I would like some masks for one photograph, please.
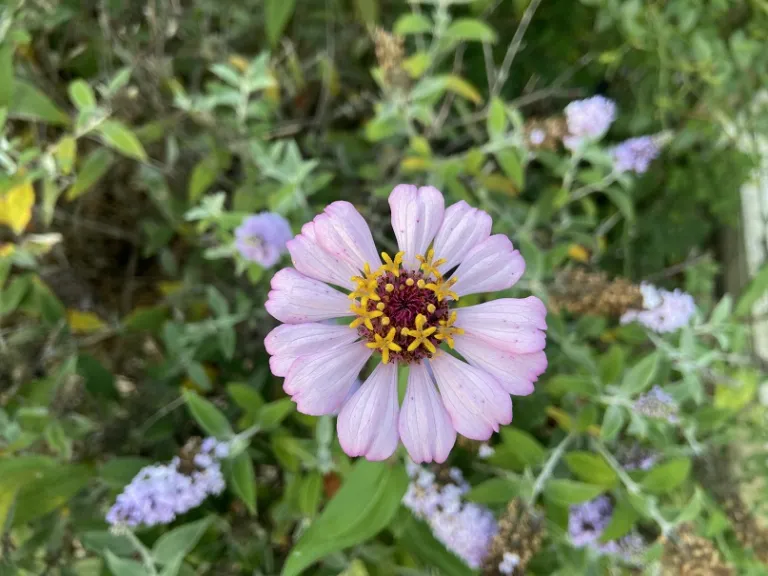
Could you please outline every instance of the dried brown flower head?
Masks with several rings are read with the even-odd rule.
[[[528,120],[525,124],[524,130],[526,142],[529,148],[536,150],[538,149],[555,150],[567,131],[565,120],[562,116],[554,116],[546,118],[533,118]]]
[[[642,307],[643,298],[640,287],[623,278],[616,278],[610,281],[606,273],[600,272],[591,272],[581,268],[577,268],[564,272],[557,278],[550,302],[551,306],[556,309],[563,309],[574,315],[595,315],[619,317],[628,310]]]
[[[682,525],[674,535],[664,538],[664,550],[662,558],[662,573],[667,576],[735,576],[735,571],[722,560],[719,553],[714,545],[710,540],[696,535],[690,525]]]
[[[514,567],[511,574],[516,575],[524,574],[527,566],[533,557],[541,548],[545,533],[545,519],[522,500],[517,498],[509,503],[506,512],[499,522],[499,531],[492,541],[491,546],[482,568],[482,574],[486,576],[503,576],[498,567],[504,560],[506,555],[508,559],[512,559]]]

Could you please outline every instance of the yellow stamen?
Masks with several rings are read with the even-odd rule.
[[[385,285],[385,290],[389,293],[393,292],[394,290],[394,285],[390,283],[389,283]]]
[[[436,306],[433,304],[429,304],[427,307],[428,312],[431,314],[433,314],[436,310]]]
[[[368,310],[365,303],[360,306],[352,305],[351,309],[358,317],[353,320],[350,324],[350,328],[356,328],[363,325],[370,330],[374,330],[371,320],[384,315],[380,310]]]
[[[454,326],[454,324],[457,318],[457,313],[453,310],[447,320],[443,320],[439,321],[440,327],[438,328],[438,332],[435,336],[436,339],[446,342],[452,350],[454,347],[454,341],[453,336],[464,334],[464,329]]]
[[[414,338],[414,341],[408,346],[407,350],[411,352],[415,351],[421,344],[431,353],[435,353],[436,348],[428,338],[437,331],[437,327],[431,327],[424,329],[424,325],[427,321],[427,319],[423,314],[418,314],[415,320],[416,329],[410,329],[404,328],[402,332],[406,335]]]
[[[426,284],[426,283],[423,279],[419,279],[417,283],[418,288],[422,288],[421,289],[425,288]]]
[[[426,288],[434,291],[438,301],[442,301],[447,297],[453,298],[452,299],[458,302],[459,298],[455,292],[451,291],[452,286],[457,282],[457,278],[451,278],[450,280],[446,281],[439,277],[436,282],[427,284]]]
[[[379,302],[376,306],[376,309],[382,311],[384,310],[386,306],[383,302]]]
[[[421,263],[420,269],[421,268],[427,276],[433,275],[437,278],[441,278],[441,274],[438,269],[438,267],[446,263],[446,259],[439,259],[435,261],[434,258],[435,254],[434,249],[430,249],[427,253],[426,257],[422,255],[417,255],[416,257]]]
[[[393,341],[396,334],[396,328],[391,328],[386,336],[384,337],[374,333],[375,342],[366,343],[366,346],[372,349],[381,351],[382,356],[382,363],[388,363],[390,351],[400,352],[403,349]]]
[[[379,271],[382,273],[388,272],[392,273],[395,277],[399,277],[400,273],[400,268],[405,253],[401,251],[396,254],[393,260],[386,252],[382,252],[381,255],[382,258],[386,263],[380,267]]]
[[[381,270],[371,271],[370,264],[364,263],[364,277],[355,276],[350,279],[357,284],[355,290],[348,295],[349,299],[368,299],[376,301],[381,300],[377,293],[378,278],[381,274]]]
[[[381,324],[384,326],[388,326],[390,323],[390,318],[385,316],[381,318]]]
[[[409,286],[413,286],[415,282],[414,281],[412,278],[408,278],[406,281],[406,285]]]

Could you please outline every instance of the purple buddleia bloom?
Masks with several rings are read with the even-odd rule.
[[[642,137],[631,138],[619,144],[613,149],[614,167],[617,172],[634,172],[641,175],[647,171],[651,163],[659,154],[659,148],[651,136],[640,136]]]
[[[427,470],[410,464],[407,468],[412,480],[403,499],[403,504],[413,512],[415,516],[427,522],[436,538],[470,567],[474,569],[479,568],[488,551],[492,539],[498,531],[498,525],[490,510],[482,506],[464,501],[463,497],[469,489],[459,470],[455,468],[448,473],[454,483],[439,485],[436,481],[435,475]]]
[[[235,245],[242,257],[249,261],[255,262],[266,268],[274,266],[278,261],[281,255],[287,251],[286,244],[293,236],[289,223],[279,214],[268,212],[263,212],[259,214],[247,217],[235,231]]]
[[[634,410],[639,413],[648,417],[666,420],[671,423],[677,423],[679,420],[677,415],[678,411],[678,406],[674,399],[666,392],[658,386],[654,386],[650,391],[636,400],[634,404]]]
[[[696,309],[695,302],[692,296],[677,289],[672,292],[657,288],[644,282],[640,287],[643,295],[643,310],[628,310],[621,318],[621,323],[625,324],[635,321],[658,333],[674,332],[687,325],[694,314]]]
[[[627,559],[637,556],[644,546],[642,538],[637,534],[631,533],[618,540],[606,542],[600,542],[603,533],[609,524],[613,513],[613,504],[607,496],[603,495],[590,501],[570,507],[568,532],[572,543],[577,548],[588,547],[601,554],[608,554],[617,555]]]
[[[564,110],[569,134],[563,140],[564,145],[571,150],[578,148],[585,142],[598,139],[606,133],[616,116],[616,104],[611,100],[599,95],[569,103]]]
[[[193,461],[196,469],[188,473],[181,470],[181,459],[175,458],[167,464],[145,466],[125,488],[107,514],[106,521],[113,526],[151,526],[170,523],[179,515],[199,506],[208,496],[219,494],[225,489],[225,483],[220,464],[221,454],[228,454],[228,443],[218,443],[215,439],[209,438],[203,441],[199,453],[194,456]]]

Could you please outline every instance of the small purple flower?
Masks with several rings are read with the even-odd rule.
[[[677,289],[672,292],[657,288],[644,282],[640,287],[643,295],[643,304],[644,310],[629,310],[621,318],[621,323],[625,324],[635,321],[658,333],[674,332],[688,324],[696,309],[695,302],[692,296]]]
[[[678,406],[674,399],[666,392],[658,386],[654,386],[650,391],[636,400],[634,404],[635,411],[645,416],[652,418],[662,419],[674,424],[678,422]]]
[[[514,573],[515,569],[520,563],[520,557],[518,554],[509,552],[504,552],[502,562],[499,563],[498,570],[501,573],[507,575],[511,575]]]
[[[595,140],[603,136],[615,119],[616,115],[616,104],[611,100],[599,95],[569,103],[564,110],[569,134],[563,140],[565,146],[572,150],[578,148],[586,141]]]
[[[613,504],[607,496],[603,495],[582,504],[571,506],[569,516],[569,525],[568,529],[570,538],[573,545],[578,548],[588,547],[602,554],[609,554],[618,555],[628,559],[638,554],[644,545],[642,538],[637,533],[631,533],[620,539],[603,543],[599,541],[610,522],[613,512]]]
[[[435,482],[435,475],[425,469],[411,465],[407,468],[412,479],[402,503],[413,512],[415,516],[426,521],[435,536],[439,540],[452,552],[464,561],[470,568],[478,568],[487,554],[492,539],[498,531],[498,525],[490,509],[463,500],[463,495],[470,489],[458,469],[451,469],[450,476],[454,483],[449,483],[442,486]]]
[[[219,443],[214,439],[208,438],[201,444],[201,450],[193,459],[196,469],[187,474],[181,470],[181,460],[175,457],[169,464],[151,465],[143,468],[125,488],[107,514],[106,519],[109,524],[135,527],[140,525],[151,526],[170,523],[179,515],[199,506],[210,495],[220,494],[226,488],[217,453],[222,453],[221,446],[229,446],[225,443]]]
[[[652,136],[640,136],[642,137],[631,138],[617,145],[613,150],[614,166],[616,171],[621,173],[626,172],[634,172],[638,174],[644,174],[648,169],[650,164],[659,154],[659,149]]]
[[[265,268],[270,268],[277,263],[281,255],[287,251],[286,244],[293,236],[289,223],[279,214],[268,212],[263,212],[259,214],[247,217],[235,231],[235,244],[237,249],[245,259],[259,264]]]

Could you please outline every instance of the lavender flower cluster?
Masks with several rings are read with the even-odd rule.
[[[210,495],[220,494],[226,488],[219,461],[228,456],[229,444],[219,442],[213,438],[207,438],[202,442],[199,452],[193,457],[194,469],[189,474],[181,470],[182,460],[177,457],[167,464],[147,466],[141,470],[125,488],[107,514],[106,519],[110,525],[135,527],[140,525],[151,526],[170,523],[179,515],[197,507]]]
[[[235,231],[235,245],[238,251],[245,260],[258,263],[265,268],[269,268],[275,265],[279,259],[287,250],[286,244],[293,236],[290,225],[285,218],[278,214],[269,212],[262,213],[247,217]]]
[[[473,569],[479,568],[488,551],[491,541],[498,530],[497,522],[489,509],[472,503],[464,502],[462,496],[469,490],[469,486],[464,480],[460,470],[453,468],[450,473],[452,482],[441,486],[436,481],[435,474],[410,462],[407,468],[411,481],[402,503],[413,512],[415,516],[427,522],[438,540]]]
[[[647,283],[641,283],[641,290],[643,297],[643,310],[628,310],[621,318],[621,323],[625,324],[635,321],[658,333],[666,333],[673,332],[688,324],[696,309],[695,303],[692,296],[677,289],[672,292],[659,288]]]
[[[636,400],[634,404],[634,410],[639,413],[648,417],[666,420],[673,424],[679,421],[678,414],[678,406],[674,399],[666,392],[658,386],[654,386],[650,391]]]
[[[585,99],[571,102],[565,107],[565,112],[568,135],[562,140],[567,149],[573,150],[580,147],[584,143],[602,137],[616,118],[616,104],[611,100],[599,95]]]
[[[582,504],[571,506],[570,510],[568,531],[572,544],[579,548],[588,547],[601,554],[608,554],[617,555],[629,560],[638,555],[644,544],[642,539],[637,533],[631,533],[616,541],[600,542],[600,538],[610,522],[613,511],[613,506],[609,498],[603,495]]]
[[[614,167],[617,172],[633,172],[639,174],[645,173],[648,169],[651,163],[659,154],[659,148],[652,136],[642,136],[641,137],[631,138],[617,145],[613,150]]]

